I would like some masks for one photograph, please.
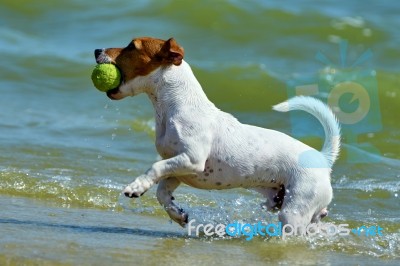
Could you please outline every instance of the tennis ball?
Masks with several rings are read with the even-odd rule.
[[[93,83],[96,88],[101,91],[106,92],[119,86],[121,78],[121,74],[119,70],[116,66],[112,64],[105,63],[103,64],[99,64],[94,67],[91,77]]]

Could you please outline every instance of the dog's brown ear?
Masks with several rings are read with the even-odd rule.
[[[133,43],[136,49],[139,50],[142,48],[142,41],[140,39],[137,39],[133,40]]]
[[[167,62],[171,63],[177,66],[179,66],[182,62],[184,55],[184,49],[180,46],[178,44],[175,40],[174,38],[171,38],[166,41],[164,46],[166,50],[167,54]]]

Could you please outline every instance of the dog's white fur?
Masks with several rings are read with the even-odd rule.
[[[158,182],[157,198],[172,219],[183,227],[187,222],[187,214],[174,203],[172,193],[182,182],[196,188],[207,189],[224,189],[242,187],[255,190],[263,194],[267,199],[267,205],[271,210],[276,204],[276,197],[281,185],[286,189],[279,218],[283,224],[304,225],[317,221],[326,214],[326,208],[332,198],[330,179],[331,167],[338,156],[340,140],[339,126],[335,117],[329,108],[320,101],[310,97],[296,97],[274,107],[276,111],[303,110],[312,114],[321,122],[325,130],[326,139],[321,153],[284,133],[241,123],[231,115],[218,109],[206,96],[188,64],[183,60],[181,65],[162,66],[145,76],[139,76],[120,86],[119,91],[114,97],[119,98],[145,93],[149,96],[155,109],[156,125],[156,147],[163,160],[157,162],[144,174],[139,176],[123,190],[124,195],[137,198]]]

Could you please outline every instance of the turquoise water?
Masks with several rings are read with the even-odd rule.
[[[98,264],[102,265],[127,263],[212,264],[270,263],[295,264],[397,264],[400,258],[400,126],[399,122],[400,96],[399,4],[395,1],[327,1],[318,5],[313,1],[117,1],[34,1],[6,1],[0,2],[0,91],[0,217],[0,264]],[[280,130],[295,135],[293,117],[271,111],[271,106],[288,98],[293,92],[290,84],[300,85],[318,82],[330,88],[332,77],[351,77],[367,69],[367,84],[372,86],[373,119],[366,125],[356,126],[357,135],[345,133],[343,153],[333,169],[332,181],[334,196],[326,222],[347,223],[354,227],[364,225],[379,225],[384,228],[384,236],[375,238],[355,237],[268,239],[258,237],[248,242],[243,238],[225,239],[204,237],[190,239],[185,230],[171,223],[155,198],[154,188],[139,200],[130,200],[119,196],[121,189],[144,171],[158,158],[154,145],[154,123],[152,106],[144,95],[115,102],[93,88],[89,77],[94,64],[93,49],[125,46],[131,38],[139,36],[174,37],[185,49],[185,60],[190,64],[208,96],[222,110],[232,113],[242,122]],[[203,191],[183,186],[177,190],[176,200],[198,221],[219,223],[237,219],[277,221],[276,214],[268,214],[258,206],[264,201],[259,195],[245,190]],[[299,135],[302,141],[319,148],[322,140],[306,131]],[[355,67],[351,66],[368,50],[372,55]],[[340,48],[345,39],[348,45],[345,53]],[[321,60],[318,54],[324,55],[327,60]]]

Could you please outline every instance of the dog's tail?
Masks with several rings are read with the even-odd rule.
[[[326,138],[321,152],[325,157],[330,167],[333,165],[337,158],[340,150],[340,127],[338,121],[336,117],[328,106],[319,100],[312,97],[301,96],[297,96],[288,100],[277,105],[273,106],[273,109],[280,112],[286,112],[294,110],[301,110],[309,113],[316,117],[323,126]]]

